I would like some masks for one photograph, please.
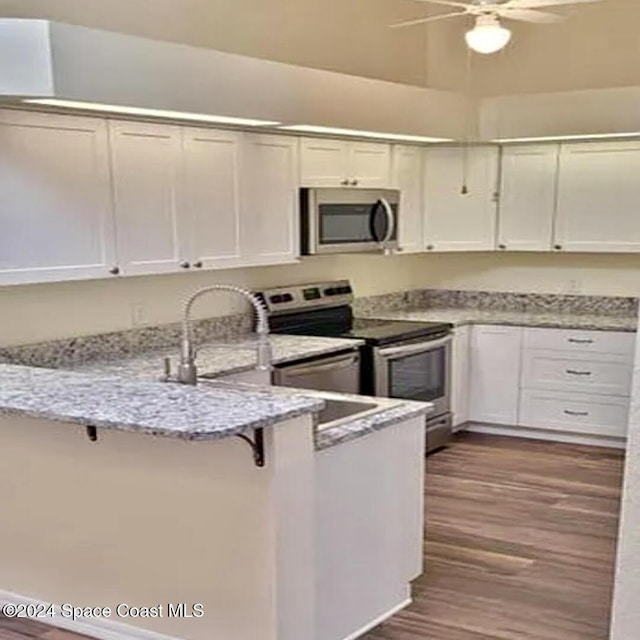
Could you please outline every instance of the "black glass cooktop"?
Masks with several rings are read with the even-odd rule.
[[[448,323],[432,322],[394,321],[380,319],[362,318],[354,318],[351,330],[343,334],[342,337],[351,337],[364,340],[369,344],[380,345],[396,342],[412,340],[413,339],[434,337],[441,334],[445,334],[451,330],[452,325]]]

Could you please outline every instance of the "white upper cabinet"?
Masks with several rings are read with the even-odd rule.
[[[425,244],[428,250],[441,251],[488,251],[495,249],[497,211],[496,196],[499,158],[498,147],[473,147],[466,150],[461,147],[436,147],[425,150]]]
[[[242,264],[247,265],[274,264],[295,262],[299,256],[299,245],[298,146],[294,137],[257,134],[245,134],[243,150],[241,240]]]
[[[110,128],[118,252],[120,266],[124,274],[145,274],[169,272],[188,267],[188,221],[185,216],[179,217],[177,195],[181,171],[182,149],[180,127],[170,125],[126,122],[110,122]]]
[[[550,251],[552,246],[553,226],[556,201],[556,186],[559,146],[552,144],[544,145],[522,145],[505,147],[502,152],[500,201],[498,220],[498,249],[512,251]]]
[[[615,142],[574,143],[561,145],[555,242],[557,250],[592,252],[640,252],[640,216],[638,212],[640,205],[640,141],[619,141]]]
[[[423,153],[421,148],[408,146],[395,145],[392,152],[392,187],[401,191],[398,237],[399,250],[407,253],[424,251],[422,180],[422,165]]]
[[[0,285],[85,278],[107,277],[115,264],[115,252],[106,125],[103,120],[92,118],[0,110]]]
[[[190,243],[188,254],[192,269],[238,266],[241,259],[240,236],[241,206],[240,193],[242,133],[212,129],[185,128],[183,132],[183,175],[180,204],[189,220],[189,233],[186,241]]]
[[[479,325],[472,328],[470,356],[471,362],[469,406],[469,421],[497,424],[517,425],[520,389],[521,353],[523,331],[522,327]]]
[[[387,188],[391,181],[391,148],[388,144],[315,138],[300,138],[300,171],[301,185],[305,187],[342,187]]]

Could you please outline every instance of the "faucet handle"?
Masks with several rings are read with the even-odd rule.
[[[163,364],[164,372],[163,376],[161,377],[161,381],[166,382],[171,381],[171,358],[166,356],[163,360]]]

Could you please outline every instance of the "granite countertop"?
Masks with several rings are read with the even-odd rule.
[[[600,330],[633,332],[637,331],[637,318],[624,315],[618,315],[552,312],[533,312],[462,308],[444,308],[435,308],[373,312],[369,315],[377,318],[393,320],[426,321],[434,321],[449,322],[457,326],[473,324],[487,324],[586,330]]]
[[[107,376],[100,376],[40,368],[0,364],[0,414],[25,416],[98,427],[191,440],[213,440],[236,435],[253,428],[269,426],[285,420],[319,411],[324,407],[324,401],[318,398],[296,394],[274,394],[267,389],[202,386],[196,387]]]
[[[249,371],[255,368],[256,360],[255,346],[258,338],[250,336],[235,340],[209,342],[197,346],[197,365],[200,376],[214,377]],[[168,349],[156,350],[137,355],[114,359],[99,359],[72,366],[72,370],[84,373],[112,375],[149,380],[157,380],[163,375],[163,358],[171,357],[174,371],[177,363],[178,347]],[[358,347],[364,344],[362,340],[271,334],[270,339],[272,347],[274,364],[280,364],[305,358],[326,355],[345,349]]]

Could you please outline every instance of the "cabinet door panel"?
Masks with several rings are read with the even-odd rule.
[[[499,213],[499,225],[498,240],[500,249],[512,251],[550,251],[552,242],[553,222],[555,208],[557,168],[559,147],[555,145],[525,145],[513,147],[506,147],[502,153],[501,189]]]
[[[108,140],[104,121],[92,118],[9,111],[1,111],[0,120],[0,284],[39,282],[83,278],[106,277],[115,260],[115,249],[108,155]]]
[[[629,403],[627,398],[583,393],[574,393],[533,390],[523,390],[518,424],[524,427],[610,437],[625,437],[627,433]]]
[[[292,137],[254,134],[246,134],[243,155],[243,197],[241,235],[242,257],[243,264],[277,264],[297,261],[299,254],[299,218],[297,158],[297,141]]]
[[[423,238],[423,210],[422,187],[422,149],[417,147],[403,146],[398,145],[393,148],[392,179],[392,186],[401,191],[398,237],[399,249],[407,253],[424,251]]]
[[[348,179],[348,143],[340,140],[305,138],[300,138],[300,159],[301,185],[307,187],[340,187]]]
[[[426,247],[436,251],[486,251],[495,249],[497,210],[496,198],[498,166],[498,149],[493,147],[476,147],[469,149],[465,160],[465,149],[457,148],[430,148],[426,152],[425,173]],[[467,187],[468,193],[462,193],[463,186]]]
[[[210,268],[234,266],[240,264],[240,154],[242,134],[226,131],[189,128],[183,130],[184,140],[184,169],[181,202],[190,219],[190,233],[191,247],[189,253],[191,259],[196,265],[202,263],[203,268]]]
[[[563,144],[561,148],[558,190],[558,207],[556,223],[556,242],[563,250],[591,252],[640,252],[640,217],[637,210],[640,205],[640,141],[611,142]]]
[[[185,219],[179,219],[176,199],[182,150],[180,128],[175,126],[140,123],[111,122],[110,127],[118,249],[120,262],[125,273],[132,274],[158,273],[178,270],[181,260],[186,260],[188,252],[186,241]]]
[[[390,145],[377,143],[351,142],[349,146],[348,177],[351,181],[352,186],[367,188],[385,188],[389,186],[391,179],[391,158]]]
[[[473,327],[471,339],[471,361],[469,419],[472,421],[512,425],[517,424],[520,380],[522,333],[522,327],[480,326]]]
[[[470,326],[455,327],[454,333],[452,351],[452,396],[451,400],[453,417],[453,426],[457,427],[469,421],[470,364],[470,350],[471,328]]]

